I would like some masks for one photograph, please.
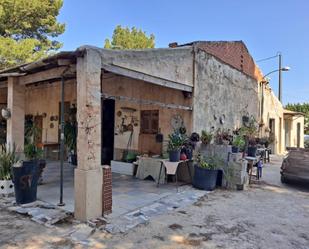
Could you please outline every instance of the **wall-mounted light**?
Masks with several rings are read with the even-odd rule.
[[[8,120],[11,116],[11,112],[9,108],[4,108],[1,110],[1,114],[4,119]]]

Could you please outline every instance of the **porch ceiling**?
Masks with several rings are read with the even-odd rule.
[[[135,79],[141,80],[154,84],[170,88],[188,92],[192,92],[193,88],[193,87],[183,83],[175,82],[158,77],[141,72],[130,69],[116,65],[108,64],[102,64],[102,68],[106,70],[107,71],[120,75]]]

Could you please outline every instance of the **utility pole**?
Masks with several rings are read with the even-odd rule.
[[[279,74],[279,85],[278,94],[279,100],[282,104],[282,81],[281,77],[282,67],[281,62],[282,64],[282,57],[281,53],[278,54],[279,62],[279,66],[278,70]]]

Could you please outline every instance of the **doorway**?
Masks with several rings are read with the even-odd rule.
[[[105,99],[103,100],[102,101],[102,134],[101,161],[102,165],[106,165],[104,164],[110,165],[114,155],[114,136],[115,114],[115,100],[111,99]]]

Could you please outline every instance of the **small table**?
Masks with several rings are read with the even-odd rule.
[[[270,155],[269,157],[271,150],[272,149],[266,148],[258,148],[257,150],[259,154],[260,154],[262,158],[264,163],[268,162],[266,161],[270,162]]]
[[[157,185],[158,188],[160,183],[160,178],[163,166],[166,168],[166,175],[174,175],[176,179],[176,185],[178,191],[178,185],[177,170],[180,164],[185,163],[187,166],[188,172],[191,180],[192,182],[192,178],[189,163],[187,163],[191,160],[185,160],[176,162],[172,162],[166,159],[162,160],[161,159],[161,163],[159,175]]]
[[[260,176],[260,172],[258,168],[257,167],[257,171],[256,175],[253,175],[253,167],[254,163],[258,163],[260,161],[261,157],[259,156],[255,157],[251,157],[248,156],[244,158],[248,161],[248,165],[247,172],[249,175],[249,184],[251,184],[251,177],[254,176],[259,180]]]

